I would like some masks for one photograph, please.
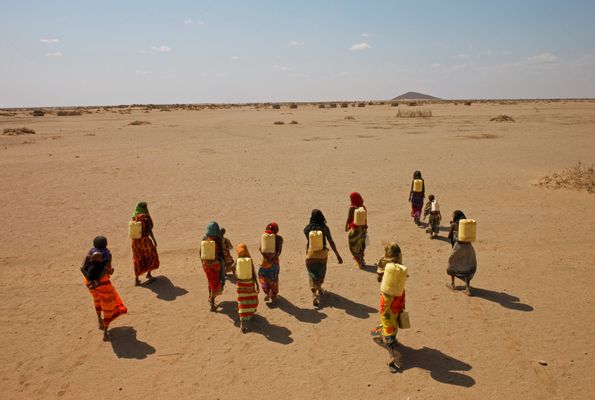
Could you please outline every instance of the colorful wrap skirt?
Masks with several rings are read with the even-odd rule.
[[[380,325],[372,331],[372,335],[377,336],[383,336],[384,342],[390,345],[395,341],[398,329],[398,316],[405,306],[405,291],[401,296],[397,297],[381,293],[379,310],[380,314]]]
[[[423,193],[413,192],[411,198],[411,217],[420,219],[424,201]]]
[[[357,227],[355,228],[351,228],[348,233],[348,240],[350,252],[357,261],[363,261],[365,249],[366,233],[366,227]]]
[[[135,276],[139,276],[143,274],[159,268],[160,263],[156,247],[155,245],[149,236],[144,236],[139,239],[132,239],[132,248],[133,260]]]
[[[271,290],[273,295],[277,295],[279,290],[279,276],[280,268],[279,264],[273,263],[270,268],[266,268],[262,266],[259,268],[258,275],[259,282],[263,292],[268,295]]]
[[[210,296],[214,297],[222,294],[224,281],[224,271],[222,267],[222,262],[217,260],[213,261],[203,261],[203,269],[208,280],[209,294]]]
[[[310,287],[312,291],[320,290],[324,282],[327,268],[328,253],[328,249],[324,249],[320,251],[308,251],[306,258],[306,266],[308,273],[309,277],[309,281]]]
[[[109,275],[104,275],[100,280],[98,285],[92,289],[88,280],[84,279],[84,283],[87,287],[90,293],[93,298],[95,309],[98,315],[102,315],[104,327],[107,329],[112,321],[121,315],[127,313],[127,309],[124,305],[116,290],[112,284]]]
[[[250,320],[255,313],[258,305],[258,295],[256,289],[256,283],[252,280],[241,280],[237,279],[237,291],[238,313],[241,321],[245,321]]]

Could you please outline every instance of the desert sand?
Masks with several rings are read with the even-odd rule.
[[[385,397],[399,399],[589,399],[595,390],[594,240],[595,196],[584,191],[543,189],[534,184],[540,177],[578,163],[595,164],[595,101],[491,102],[465,104],[440,102],[422,105],[432,111],[432,118],[396,118],[397,107],[385,105],[327,109],[302,104],[296,109],[246,106],[145,112],[142,106],[123,113],[103,109],[78,116],[31,116],[29,110],[0,116],[0,129],[27,126],[38,133],[19,136],[0,136],[0,212],[4,230],[0,241],[1,295],[0,353],[1,399],[179,398],[214,399],[356,399]],[[276,220],[286,241],[281,259],[280,304],[272,309],[261,303],[249,334],[238,329],[235,286],[227,281],[217,314],[208,311],[206,280],[197,253],[205,225],[214,219],[226,228],[232,243],[245,242],[254,256],[265,224]],[[367,202],[371,242],[365,256],[369,265],[381,258],[385,241],[398,241],[410,272],[406,299],[413,329],[399,331],[404,371],[393,375],[387,370],[388,352],[371,340],[370,331],[378,322],[379,288],[373,266],[367,271],[356,269],[349,253],[344,225],[351,191],[360,191]],[[112,342],[103,342],[89,294],[78,268],[94,237],[100,233],[108,237],[115,273],[112,280],[130,312],[111,323]],[[445,238],[450,214],[457,208],[478,221],[478,271],[473,281],[474,297],[447,290],[445,269],[451,247]],[[313,207],[323,210],[345,264],[339,265],[331,253],[321,311],[313,310],[304,262],[305,238],[302,232]],[[154,220],[161,265],[154,283],[135,288],[127,223],[137,201],[147,201]],[[428,193],[435,193],[444,215],[440,240],[432,240],[410,219],[407,199],[412,172],[422,170]],[[489,119],[505,113],[516,122],[498,123]],[[128,125],[137,119],[151,124]],[[397,109],[413,109],[402,103]]]

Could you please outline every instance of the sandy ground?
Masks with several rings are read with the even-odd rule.
[[[431,104],[432,119],[395,118],[396,108],[384,105],[332,110],[301,105],[297,110],[239,108],[220,110],[114,113],[104,112],[72,117],[0,116],[0,128],[26,126],[37,131],[36,135],[0,138],[0,215],[4,227],[0,244],[0,377],[2,399],[169,398],[239,399],[253,398],[316,399],[391,397],[397,399],[445,398],[470,399],[589,399],[595,389],[594,241],[595,196],[584,192],[544,190],[531,183],[551,171],[572,166],[580,160],[589,165],[595,163],[595,102],[568,102],[503,104]],[[281,302],[275,309],[261,303],[251,332],[243,335],[238,328],[234,284],[227,282],[218,313],[208,312],[206,279],[200,267],[197,248],[205,225],[212,219],[219,221],[234,244],[245,241],[254,255],[265,224],[277,220],[286,243],[281,261]],[[413,329],[399,332],[405,371],[393,375],[387,371],[388,352],[373,342],[369,332],[378,322],[379,287],[374,273],[354,268],[343,227],[349,205],[348,193],[361,191],[368,207],[371,242],[366,257],[369,264],[377,262],[388,239],[400,243],[411,275],[406,288]],[[407,198],[412,171],[423,171],[428,192],[436,194],[444,214],[442,236],[454,208],[478,220],[478,267],[473,298],[447,289],[445,267],[451,249],[445,238],[433,241],[410,220]],[[114,283],[130,312],[112,324],[112,343],[102,342],[90,297],[79,272],[79,263],[97,234],[107,235],[114,258]],[[304,263],[305,239],[302,232],[312,208],[322,208],[346,264],[339,265],[331,254],[325,287],[329,292],[320,311],[313,311]],[[162,265],[155,283],[135,288],[127,223],[137,201],[147,200],[153,217]],[[488,121],[499,113],[513,116],[515,124]],[[132,120],[148,120],[152,125],[128,126]]]

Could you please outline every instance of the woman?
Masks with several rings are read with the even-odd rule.
[[[411,185],[409,196],[409,201],[411,204],[411,217],[413,217],[415,223],[418,225],[420,224],[420,218],[424,202],[425,194],[425,183],[423,179],[420,171],[415,171],[413,175],[413,179]],[[422,186],[421,191],[414,191],[414,181],[418,179],[422,181]]]
[[[278,233],[279,229],[277,222],[271,222],[265,229],[266,234],[275,234],[275,249],[274,253],[263,253],[263,249],[260,247],[260,251],[263,257],[261,263],[258,273],[258,276],[261,288],[265,295],[265,301],[271,300],[272,303],[275,303],[277,299],[279,288],[279,283],[280,263],[279,258],[282,251],[283,239]]]
[[[251,278],[247,279],[240,279],[239,272],[238,270],[237,291],[238,312],[240,320],[240,327],[242,332],[246,332],[248,328],[248,323],[256,311],[258,304],[258,297],[259,289],[253,263],[252,264]],[[236,247],[238,258],[251,258],[246,245],[241,243]]]
[[[149,282],[153,280],[152,271],[159,268],[160,262],[156,247],[157,243],[153,233],[153,222],[148,209],[147,203],[143,201],[138,203],[132,217],[132,221],[141,222],[142,226],[142,234],[140,239],[132,239],[132,248],[135,278],[135,285],[139,287],[140,283],[139,276],[145,274]]]
[[[103,330],[103,341],[109,340],[108,329],[111,322],[121,315],[127,313],[127,310],[110,280],[110,276],[113,274],[114,270],[111,263],[112,259],[111,253],[107,247],[107,239],[102,236],[98,236],[93,241],[93,248],[90,249],[83,261],[81,271],[84,277],[84,283],[87,287],[93,299],[97,316],[99,329]]]
[[[389,242],[384,246],[385,254],[378,262],[377,271],[377,278],[378,282],[381,282],[383,277],[385,268],[388,263],[402,264],[402,254],[401,250],[399,246],[396,242]]]
[[[222,294],[225,280],[225,264],[223,252],[223,245],[221,237],[221,233],[219,225],[215,221],[211,221],[207,226],[204,236],[202,240],[211,240],[215,242],[215,260],[202,260],[202,266],[208,281],[210,311],[216,311],[215,298]]]
[[[359,226],[354,224],[354,220],[355,210],[361,207],[366,208],[364,205],[364,200],[358,192],[352,192],[350,195],[351,204],[349,208],[345,229],[348,234],[348,238],[349,248],[356,262],[356,266],[361,269],[365,268],[365,262],[364,258],[365,246],[367,231],[367,220],[365,225]]]
[[[326,224],[326,220],[322,212],[317,209],[313,209],[311,213],[310,222],[304,229],[304,233],[307,239],[306,256],[306,266],[308,271],[310,287],[313,297],[313,304],[316,308],[320,308],[320,298],[323,291],[322,286],[325,278],[328,256],[328,249],[326,245],[328,243],[336,256],[339,264],[344,263],[336,248],[336,246],[332,238],[330,230]],[[310,244],[309,233],[312,231],[321,231],[323,235],[323,246],[322,250],[314,251],[310,249]]]
[[[448,261],[447,273],[451,278],[451,283],[446,285],[451,289],[455,290],[455,277],[465,281],[465,287],[464,292],[471,297],[471,290],[470,283],[476,271],[477,265],[476,255],[472,244],[468,242],[460,242],[457,240],[458,236],[458,224],[461,219],[465,219],[464,213],[457,209],[453,214],[449,233],[449,237],[453,246],[451,254]]]

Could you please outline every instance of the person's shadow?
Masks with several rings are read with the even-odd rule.
[[[521,303],[519,298],[515,296],[508,294],[504,292],[500,292],[474,287],[472,285],[471,292],[474,297],[477,297],[500,304],[503,307],[518,311],[529,312],[534,310],[534,308],[527,304]]]
[[[285,345],[291,344],[294,340],[291,336],[291,332],[288,328],[272,324],[263,316],[256,313],[249,322],[249,327],[247,333],[252,333],[252,332],[260,334],[270,341]],[[240,324],[239,317],[237,310],[237,303],[232,301],[224,301],[219,304],[220,312],[226,315],[234,322],[234,326],[239,328]]]
[[[137,331],[133,328],[129,326],[125,326],[121,327],[117,327],[109,329],[110,342],[114,352],[118,358],[137,359],[141,360],[146,358],[150,355],[155,353],[156,349],[148,343],[141,341],[137,339]]]
[[[152,280],[148,282],[141,285],[141,287],[149,289],[156,294],[158,299],[169,301],[174,301],[177,297],[182,296],[189,292],[185,289],[174,285],[169,278],[163,275],[161,275],[156,277]]]
[[[370,314],[377,312],[377,309],[360,303],[355,302],[340,295],[332,292],[327,291],[323,296],[321,302],[321,306],[327,306],[344,310],[347,314],[359,318],[364,319],[369,318]]]
[[[285,298],[278,295],[277,299],[276,308],[280,309],[290,315],[294,316],[298,321],[303,322],[315,324],[319,323],[328,316],[327,315],[318,311],[319,310],[301,308],[295,305]]]
[[[436,349],[425,347],[418,349],[411,348],[399,342],[397,347],[397,351],[400,355],[400,365],[399,372],[404,372],[409,369],[418,368],[429,371],[432,378],[441,383],[465,387],[471,387],[476,383],[473,378],[458,371],[470,371],[472,366],[462,361],[447,355]],[[375,343],[386,349],[386,346],[383,344],[382,339],[377,337],[373,339]]]

